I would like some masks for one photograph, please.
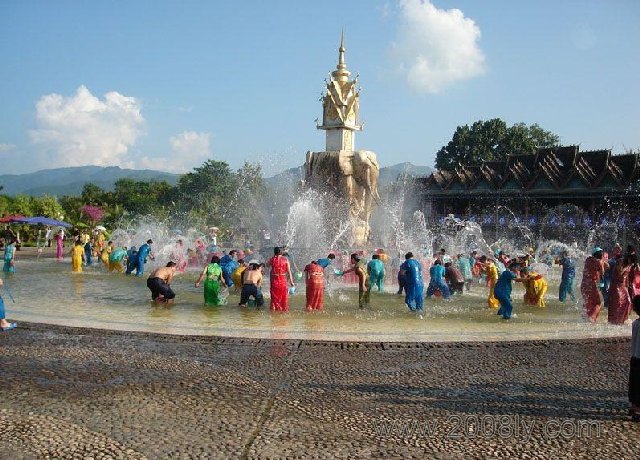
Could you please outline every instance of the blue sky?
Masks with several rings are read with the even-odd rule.
[[[405,161],[432,166],[436,151],[449,140],[456,126],[499,116],[510,123],[536,123],[560,136],[563,144],[580,144],[582,149],[612,148],[615,154],[640,147],[640,52],[639,1],[507,1],[384,1],[362,0],[312,2],[288,1],[57,1],[1,0],[0,9],[0,151],[3,173],[17,173],[52,167],[86,164],[114,165],[184,172],[212,157],[238,167],[245,161],[261,161],[267,175],[304,163],[305,151],[324,149],[324,133],[315,129],[314,119],[321,116],[320,96],[327,73],[335,68],[341,28],[345,29],[348,67],[354,74],[359,73],[362,88],[360,108],[366,127],[356,138],[356,147],[375,151],[382,167]]]

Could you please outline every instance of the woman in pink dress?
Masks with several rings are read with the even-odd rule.
[[[603,304],[603,298],[600,289],[600,284],[608,265],[603,262],[603,250],[598,247],[594,248],[593,255],[588,257],[585,261],[581,286],[581,291],[584,303],[584,315],[591,323],[595,323],[597,319]]]
[[[617,263],[613,270],[609,289],[608,320],[609,323],[619,325],[624,324],[628,317],[631,309],[631,299],[629,293],[629,274],[632,266],[633,256],[627,255]]]
[[[63,259],[63,252],[64,234],[62,230],[59,230],[57,234],[55,235],[56,243],[56,257],[59,262]]]

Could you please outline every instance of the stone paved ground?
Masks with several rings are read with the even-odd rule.
[[[625,339],[513,343],[413,344],[367,344],[165,336],[21,324],[21,329],[0,336],[0,458],[21,459],[44,458],[436,458],[569,458],[640,459],[640,424],[632,424],[627,416],[626,385],[629,341]]]

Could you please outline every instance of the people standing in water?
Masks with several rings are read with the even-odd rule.
[[[542,274],[525,267],[522,269],[521,274],[523,278],[523,283],[525,287],[524,302],[526,304],[533,305],[541,308],[546,306],[544,299],[544,297],[548,288],[548,285]]]
[[[9,322],[6,320],[4,300],[0,295],[0,327],[2,331],[8,331],[13,329],[17,327],[17,323],[13,322]],[[4,287],[4,282],[0,277],[0,287]]]
[[[472,265],[469,258],[463,254],[458,254],[457,259],[457,267],[463,276],[464,282],[467,292],[469,292],[473,283]]]
[[[382,292],[384,283],[385,273],[385,269],[384,264],[380,258],[380,254],[374,254],[371,261],[368,262],[367,267],[367,271],[369,279],[369,284],[371,288],[377,285],[378,292]]]
[[[517,274],[518,267],[516,263],[511,263],[507,270],[503,271],[495,285],[494,292],[496,299],[500,302],[500,307],[497,313],[498,315],[502,315],[503,319],[508,320],[516,316],[513,312],[513,307],[511,299],[512,287],[512,281],[519,282],[524,281],[524,278],[519,278]]]
[[[84,244],[85,258],[87,267],[92,265],[92,257],[94,240],[92,238]]]
[[[323,258],[317,259],[317,264],[321,266],[323,270],[327,268],[335,259],[335,254],[331,253],[329,254],[328,254],[326,258]]]
[[[47,247],[51,247],[51,245],[53,238],[54,237],[52,228],[49,226],[47,226],[46,229],[45,235],[46,245]]]
[[[251,262],[243,273],[242,282],[242,288],[239,306],[241,307],[245,307],[249,301],[251,297],[253,297],[258,308],[264,307],[264,298],[261,289],[263,277],[261,264],[255,262]]]
[[[220,266],[220,258],[214,255],[211,259],[210,263],[206,266],[195,283],[195,287],[198,289],[204,278],[204,298],[205,304],[210,305],[218,306],[223,304],[223,300],[221,297],[221,288],[227,286],[222,275],[222,269]]]
[[[635,261],[635,256],[631,255],[626,255],[622,260],[617,262],[613,270],[609,288],[608,321],[610,324],[621,325],[625,323],[631,311],[631,300],[629,290],[629,274]]]
[[[63,260],[63,254],[64,236],[64,232],[61,228],[55,236],[56,244],[56,258],[59,262]]]
[[[288,296],[288,290],[287,279],[289,280],[291,287],[295,286],[288,259],[282,255],[282,251],[280,247],[274,247],[274,255],[267,263],[271,270],[270,277],[270,287],[271,303],[270,307],[272,311],[289,311]]]
[[[147,280],[147,286],[150,290],[152,299],[155,302],[173,303],[176,295],[170,286],[172,280],[176,270],[176,263],[170,260],[165,267],[156,268],[149,276]]]
[[[136,246],[133,246],[128,249],[127,254],[126,275],[130,275],[133,270],[135,269],[137,262],[137,256],[138,252]]]
[[[405,303],[410,310],[421,312],[423,309],[423,282],[421,265],[416,259],[415,261],[412,251],[405,254],[405,260],[400,267],[400,271],[404,273],[405,279],[405,289],[406,293],[405,298]]]
[[[344,271],[342,275],[346,275],[350,273],[354,273],[358,280],[358,300],[359,308],[363,308],[369,304],[370,296],[369,297],[370,286],[367,279],[366,267],[355,252],[350,255],[350,262],[352,267],[345,271]]]
[[[71,253],[72,271],[77,273],[82,272],[82,265],[85,260],[85,254],[84,247],[81,241],[77,240],[72,248]]]
[[[499,307],[500,303],[495,295],[495,287],[499,277],[498,269],[496,265],[493,260],[488,259],[485,255],[480,257],[480,262],[483,266],[485,274],[487,285],[489,289],[487,300],[487,306],[492,309],[496,309]]]
[[[246,264],[244,259],[238,259],[238,267],[232,272],[231,278],[236,289],[236,292],[240,292],[243,286],[242,279],[243,274],[247,268],[247,264]]]
[[[304,268],[306,286],[306,307],[307,311],[320,310],[323,308],[323,304],[324,282],[323,278],[324,272],[323,267],[316,262],[318,261],[313,261]]]
[[[110,255],[114,248],[114,245],[112,241],[107,241],[109,242],[105,245],[101,251],[100,255],[100,259],[104,266],[108,271],[109,268],[109,261]]]
[[[581,286],[581,291],[584,304],[583,311],[584,317],[592,323],[596,322],[603,305],[603,296],[601,290],[603,283],[603,279],[608,266],[603,260],[603,250],[599,247],[595,247],[591,256],[587,257],[585,261]]]
[[[153,242],[150,238],[145,244],[141,245],[138,250],[137,259],[135,267],[136,271],[136,276],[142,276],[144,272],[144,266],[148,259],[154,260],[155,259],[154,255],[151,251],[151,246]],[[174,268],[176,265],[174,262]]]
[[[397,279],[398,285],[398,289],[397,293],[398,295],[402,295],[404,290],[405,293],[406,291],[405,287],[406,283],[406,277],[404,273],[398,268]],[[395,262],[394,266],[400,267],[399,266],[405,262],[400,263],[400,254],[398,254],[398,259],[394,259]]]
[[[15,273],[15,258],[16,242],[16,238],[11,237],[5,242],[4,257],[4,261],[3,272],[10,273]]]
[[[559,302],[565,302],[568,295],[574,303],[576,300],[573,290],[575,275],[575,262],[569,255],[568,251],[564,250],[561,254],[562,257],[557,261],[558,265],[562,266],[561,282],[559,288]]]
[[[232,274],[239,266],[238,262],[235,259],[237,252],[235,249],[230,251],[220,259],[220,265],[224,279],[226,284],[229,288],[233,286],[234,282],[232,279]]]
[[[109,256],[109,271],[115,271],[121,274],[124,270],[124,260],[127,256],[127,247],[120,247],[112,250]]]
[[[634,422],[640,422],[640,318],[637,318],[632,325],[631,353],[628,386],[628,398],[631,405],[630,414]],[[640,295],[633,298],[632,306],[635,313],[640,317]]]
[[[629,294],[631,299],[637,296],[640,296],[640,264],[637,256],[634,249],[633,253],[628,253],[631,257],[632,265],[629,274]]]
[[[329,253],[326,258],[321,258],[317,259],[317,264],[326,272],[327,267],[328,267],[332,264],[336,257],[334,253]],[[325,283],[325,287],[327,287],[333,278],[332,276],[325,276],[324,279]],[[334,270],[334,274],[337,275],[341,274],[341,270],[340,272],[336,267]]]
[[[427,298],[431,298],[438,290],[445,300],[450,297],[450,291],[448,286],[445,281],[445,268],[442,264],[441,258],[436,258],[433,265],[430,269],[430,279],[426,294]]]
[[[100,230],[98,230],[97,239],[97,251],[101,254],[105,246],[105,240],[106,240],[104,232]]]
[[[457,266],[452,263],[454,262],[445,262],[445,280],[449,288],[451,294],[458,293],[463,294],[465,282],[464,276]]]

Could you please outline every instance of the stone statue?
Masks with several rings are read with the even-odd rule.
[[[347,203],[352,233],[349,243],[361,246],[367,243],[370,233],[369,223],[374,204],[379,203],[378,186],[379,168],[375,154],[370,151],[343,151],[307,152],[305,167],[305,186],[331,193],[337,199]]]
[[[369,222],[374,204],[379,202],[378,187],[379,167],[375,153],[366,150],[358,151],[354,150],[355,132],[362,130],[359,120],[359,91],[356,87],[357,79],[350,80],[345,60],[344,34],[341,39],[337,69],[332,72],[322,99],[323,105],[323,123],[316,128],[326,130],[326,146],[324,152],[307,152],[305,167],[305,186],[332,193],[340,204],[347,204],[352,233],[349,243],[361,246],[367,243],[370,235]]]

